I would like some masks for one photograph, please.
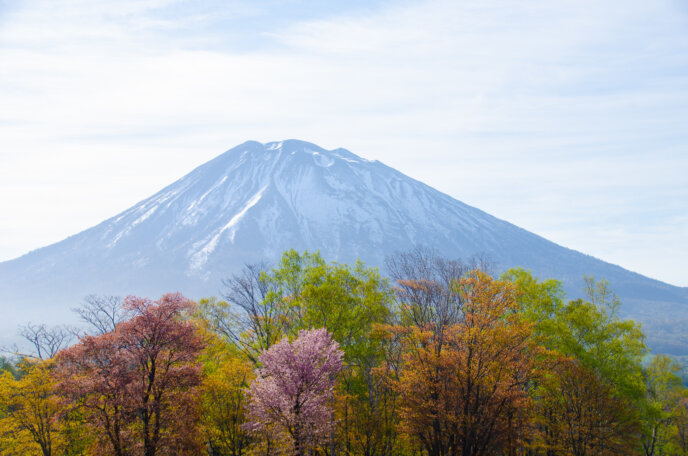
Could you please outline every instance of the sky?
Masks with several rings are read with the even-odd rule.
[[[450,1],[174,1],[170,0],[42,1],[0,0],[0,261],[8,260],[89,228],[140,201],[210,159],[246,140],[304,139],[329,149],[343,147],[367,159],[379,160],[458,199],[555,242],[674,285],[688,286],[688,4],[682,0]]]

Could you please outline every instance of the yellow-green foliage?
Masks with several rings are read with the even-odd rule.
[[[27,360],[22,363],[22,377],[16,378],[9,372],[3,372],[0,379],[0,454],[4,456],[17,455],[52,455],[63,454],[67,443],[61,434],[60,412],[61,408],[54,389],[54,382],[50,375],[51,361],[36,362]]]
[[[243,429],[246,400],[244,391],[253,376],[252,364],[229,344],[216,335],[205,332],[207,345],[202,357],[203,367],[203,382],[200,389],[201,401],[201,415],[202,427],[206,444],[213,450],[214,454],[226,454],[231,455],[242,454],[248,445],[249,439],[248,433]]]

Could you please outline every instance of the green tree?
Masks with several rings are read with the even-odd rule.
[[[540,281],[523,269],[511,269],[502,277],[518,285],[521,316],[533,322],[535,335],[541,345],[548,349],[550,355],[540,360],[542,381],[535,384],[532,390],[539,405],[539,433],[544,445],[552,451],[557,448],[577,454],[618,454],[631,453],[641,448],[638,431],[646,388],[641,361],[647,350],[644,344],[644,337],[639,325],[631,320],[621,320],[618,315],[619,301],[611,291],[607,282],[586,277],[586,300],[578,299],[566,302],[560,283],[552,280]],[[564,432],[578,434],[581,438],[564,441],[560,438]],[[581,412],[592,404],[599,409],[592,415],[586,415]]]
[[[514,283],[518,291],[519,313],[533,324],[533,332],[542,344],[550,348],[556,348],[556,337],[567,327],[560,317],[565,306],[565,294],[560,281],[554,279],[540,280],[532,276],[531,272],[523,268],[513,268],[502,274],[501,279]]]
[[[285,336],[293,338],[302,330],[325,327],[344,351],[345,367],[335,395],[336,414],[338,426],[330,439],[330,452],[337,452],[337,443],[348,453],[355,451],[368,455],[378,454],[391,445],[389,435],[394,423],[388,391],[374,371],[384,356],[380,339],[371,336],[375,324],[387,323],[391,315],[392,295],[388,282],[380,276],[378,271],[359,262],[351,265],[325,261],[319,253],[299,252],[292,250],[286,251],[274,269],[259,265],[247,266],[243,271],[224,281],[226,287],[225,300],[203,299],[200,305],[200,315],[210,329],[219,334],[256,365],[258,356]]]
[[[0,373],[7,372],[8,372],[13,376],[16,378],[19,374],[14,364],[12,361],[4,357],[0,356]]]
[[[650,366],[646,369],[645,374],[647,389],[647,398],[643,415],[643,424],[642,443],[645,456],[652,456],[669,454],[671,444],[670,439],[674,428],[675,408],[679,402],[683,388],[680,379],[677,374],[681,367],[666,355],[657,355],[652,360]]]
[[[673,414],[675,426],[673,433],[672,443],[675,449],[675,454],[683,456],[688,455],[688,392],[684,391],[674,409]]]
[[[519,300],[523,315],[534,323],[541,342],[545,347],[562,355],[575,358],[583,365],[599,373],[601,377],[613,384],[616,393],[623,397],[633,400],[638,400],[644,396],[646,390],[641,361],[647,351],[640,325],[632,320],[621,320],[618,315],[619,300],[610,290],[607,281],[597,281],[591,277],[586,277],[586,300],[578,299],[563,303],[564,296],[559,282],[551,280],[541,282],[534,278],[529,272],[522,269],[513,269],[504,274],[504,278],[515,283],[520,291]]]

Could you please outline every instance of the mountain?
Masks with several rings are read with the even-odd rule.
[[[671,317],[672,322],[688,317],[688,290],[659,282],[561,246],[461,202],[376,161],[368,161],[344,149],[327,150],[306,142],[292,140],[263,144],[249,140],[206,163],[137,205],[83,232],[0,265],[0,301],[5,318],[0,329],[14,333],[17,324],[28,320],[54,322],[71,319],[68,310],[89,293],[157,296],[166,291],[178,290],[194,298],[219,294],[221,280],[248,263],[264,260],[274,261],[288,248],[319,250],[326,259],[349,263],[360,257],[366,264],[383,267],[385,255],[420,245],[438,249],[446,257],[466,258],[476,254],[486,256],[495,262],[497,271],[522,264],[541,277],[560,278],[571,296],[581,293],[584,274],[607,279],[625,303],[626,314],[643,321],[662,323],[661,316]],[[655,346],[665,343],[655,336]]]

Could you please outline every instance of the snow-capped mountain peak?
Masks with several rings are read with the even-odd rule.
[[[687,303],[686,291],[655,281],[560,246],[452,198],[377,161],[366,160],[345,149],[328,150],[298,139],[265,143],[248,141],[209,161],[147,199],[96,226],[56,244],[35,251],[17,259],[0,264],[0,302],[21,303],[43,315],[48,307],[63,312],[89,293],[157,295],[178,289],[193,298],[217,294],[223,279],[249,262],[276,261],[285,249],[319,250],[325,259],[353,263],[358,257],[373,266],[383,266],[386,255],[420,245],[438,249],[446,257],[463,258],[478,254],[493,259],[497,270],[522,265],[541,276],[561,279],[569,291],[580,290],[584,273],[607,278],[619,295]]]

